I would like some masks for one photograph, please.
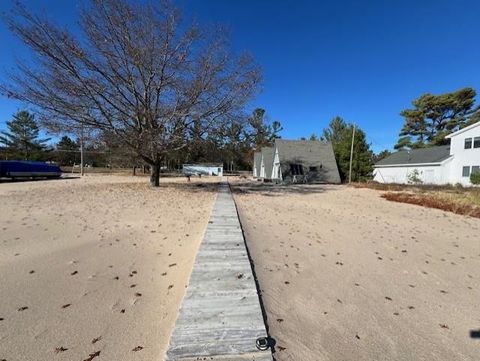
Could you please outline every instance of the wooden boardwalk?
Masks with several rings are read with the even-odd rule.
[[[171,361],[204,360],[247,360],[272,361],[271,350],[261,351],[256,348],[256,338],[267,336],[256,287],[235,205],[227,184],[223,183],[220,187],[207,229],[197,255],[187,290],[171,337],[166,359]]]

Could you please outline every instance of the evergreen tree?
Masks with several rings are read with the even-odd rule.
[[[351,147],[353,128],[353,124],[347,123],[340,117],[333,118],[328,127],[324,129],[322,139],[331,142],[332,144],[339,171],[342,181],[348,180]],[[371,176],[373,160],[373,153],[370,149],[370,145],[366,142],[366,133],[356,126],[352,163],[352,181],[361,181]]]
[[[474,109],[474,104],[476,93],[474,89],[470,88],[464,88],[454,92],[437,95],[433,95],[428,93],[421,96],[413,101],[414,109],[405,109],[400,114],[406,119],[400,133],[400,137],[394,149],[415,148],[447,144],[445,136],[472,123],[472,117],[478,117],[478,107]]]
[[[6,123],[8,130],[0,132],[0,143],[6,146],[12,158],[27,160],[37,160],[41,159],[46,149],[46,143],[50,139],[39,139],[39,128],[34,118],[35,116],[24,110],[16,113],[11,121],[7,121]]]
[[[56,158],[57,162],[61,165],[73,165],[80,156],[75,153],[79,151],[79,144],[67,136],[63,136],[56,146],[57,154]]]
[[[247,136],[251,140],[253,148],[260,148],[264,146],[270,146],[274,143],[275,139],[280,138],[279,134],[283,129],[279,121],[274,121],[270,124],[268,123],[265,110],[260,108],[256,108],[253,112],[252,116],[250,117],[248,122],[251,129],[247,130],[248,134]]]
[[[383,159],[392,154],[389,150],[386,149],[376,154],[374,154],[373,158],[373,162],[374,164],[378,162]]]

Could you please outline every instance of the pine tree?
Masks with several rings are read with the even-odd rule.
[[[324,129],[322,139],[331,142],[333,147],[341,179],[344,181],[348,178],[353,125],[344,121],[342,118],[337,116],[333,118],[328,127]],[[373,168],[373,153],[370,149],[370,145],[366,142],[366,133],[361,129],[356,126],[352,164],[352,181],[361,181],[371,176]]]
[[[0,137],[0,143],[4,144],[13,158],[17,158],[25,160],[37,160],[42,158],[42,154],[46,149],[46,143],[50,139],[39,139],[39,128],[34,118],[34,115],[30,114],[28,111],[22,110],[13,115],[13,120],[5,122],[8,128],[8,132],[2,130]]]
[[[474,104],[476,93],[473,88],[464,88],[454,92],[438,95],[434,95],[427,93],[412,101],[413,109],[405,109],[400,114],[406,119],[399,135],[399,139],[394,149],[413,148],[417,148],[447,144],[446,135],[462,128],[473,122],[472,119],[478,118],[479,108],[474,108]]]

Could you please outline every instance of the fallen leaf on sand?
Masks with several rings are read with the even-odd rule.
[[[102,339],[102,337],[100,336],[95,338],[90,342],[93,344],[94,344]]]
[[[60,347],[56,347],[54,350],[55,353],[58,353],[63,352],[68,350],[69,349],[62,346]]]
[[[100,355],[101,351],[97,351],[92,353],[90,353],[88,358],[87,358],[82,361],[91,361],[96,357]]]

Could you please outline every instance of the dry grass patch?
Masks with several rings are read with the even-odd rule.
[[[352,186],[356,188],[367,188],[382,191],[388,191],[381,196],[388,200],[398,202],[413,204],[431,208],[435,208],[440,209],[458,214],[480,218],[480,189],[475,187],[465,188],[458,186],[446,185],[442,186],[434,185],[415,185],[393,184],[384,184],[372,182],[370,183],[357,183]]]
[[[456,194],[441,192],[410,193],[404,192],[389,192],[382,195],[382,197],[388,200],[397,202],[413,204],[431,208],[435,208],[462,215],[466,215],[478,218],[480,218],[480,208],[478,194],[476,198],[476,204],[467,200],[471,197],[460,196]]]

